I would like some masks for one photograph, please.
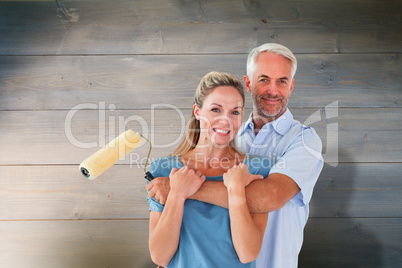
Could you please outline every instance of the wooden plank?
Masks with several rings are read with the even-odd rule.
[[[147,221],[22,221],[16,222],[10,221],[0,222],[0,229],[3,234],[0,238],[0,248],[3,252],[0,256],[0,264],[5,267],[38,267],[45,268],[50,267],[154,267],[149,259],[147,243],[148,230]],[[305,240],[300,257],[300,267],[399,267],[402,263],[400,236],[402,222],[400,218],[388,219],[374,219],[366,218],[346,219],[340,218],[338,219],[310,219],[306,227]]]
[[[296,53],[299,60],[299,68],[290,106],[297,119],[314,127],[322,138],[326,164],[315,189],[299,267],[402,267],[400,236],[401,228],[401,148],[401,102],[402,66],[399,60],[402,44],[402,2],[390,0],[382,1],[339,0],[273,1],[160,1],[156,0],[124,1],[0,1],[0,140],[0,267],[156,267],[150,262],[147,244],[148,227],[143,174],[136,164],[144,161],[148,148],[146,143],[93,182],[84,179],[78,171],[78,164],[120,132],[119,120],[128,120],[128,127],[147,133],[154,143],[153,158],[170,153],[175,147],[189,115],[194,89],[202,75],[211,70],[228,71],[241,78],[245,72],[246,55],[250,49],[265,42],[278,42],[287,45]],[[71,129],[65,125],[68,115],[72,116]],[[252,107],[248,96],[247,107]]]
[[[1,233],[0,240],[0,266],[5,267],[14,267],[51,268],[58,267],[62,268],[75,267],[80,268],[113,267],[119,268],[132,267],[156,267],[149,258],[148,243],[148,221],[143,220],[127,221],[111,220],[113,221],[0,221],[0,229]]]
[[[47,57],[7,57],[0,57],[0,110],[70,109],[80,104],[87,103],[98,104],[103,101],[106,107],[112,105],[118,109],[150,109],[153,104],[165,103],[182,108],[191,108],[195,89],[201,77],[212,70],[231,72],[241,80],[245,73],[246,55],[228,55],[152,56],[135,56]],[[322,107],[336,101],[339,107],[401,107],[402,64],[398,59],[398,54],[316,55],[315,54],[298,55],[299,66],[296,78],[296,85],[289,104],[290,108]],[[247,93],[247,107],[251,107],[250,97]]]
[[[143,168],[135,165],[115,165],[93,181],[86,180],[78,170],[78,164],[69,166],[0,166],[0,193],[1,199],[0,220],[43,220],[122,219],[147,219],[149,215],[146,197],[144,173]],[[399,163],[395,164],[383,164],[355,163],[351,164],[341,164],[336,167],[325,166],[317,183],[310,206],[310,218],[335,217],[351,218],[356,217],[400,217],[402,213],[402,189],[400,177],[402,167]]]
[[[324,106],[323,102],[331,103],[337,101],[340,107],[393,107],[398,106],[402,95],[400,87],[402,80],[399,74],[402,70],[402,65],[399,61],[399,54],[374,54],[370,55],[366,54],[346,55],[321,55],[309,54],[307,55],[295,55],[298,59],[298,70],[295,79],[295,87],[290,100],[289,107],[317,107]],[[307,100],[312,98],[311,103]]]
[[[1,201],[0,220],[41,220],[68,219],[72,220],[89,219],[143,219],[149,217],[148,204],[146,200],[144,169],[137,165],[115,165],[93,181],[88,180],[79,172],[78,165],[70,165],[68,166],[0,166],[0,191]]]
[[[131,128],[149,138],[153,143],[152,156],[156,157],[170,154],[182,139],[190,114],[190,110],[184,109],[145,110],[95,110],[98,106],[91,110],[49,111],[6,111],[0,112],[0,127],[1,131],[0,148],[0,165],[40,164],[78,164],[109,141],[127,128]],[[401,125],[400,108],[385,109],[381,108],[336,108],[332,109],[326,108],[324,113],[322,109],[291,109],[296,119],[307,125],[314,127],[323,141],[325,161],[346,162],[400,162],[402,158],[402,144],[395,142],[401,135]],[[132,153],[142,156],[147,156],[149,146],[143,141],[142,145]],[[122,163],[128,164],[131,158],[127,157]]]
[[[310,204],[310,217],[380,217],[400,217],[402,214],[402,187],[401,183],[402,165],[399,163],[383,163],[379,164],[375,163],[342,163],[335,167],[326,164],[314,189],[313,197]]]
[[[4,37],[0,41],[0,54],[8,55],[123,54],[166,54],[189,53],[245,53],[258,44],[269,42],[278,42],[287,45],[299,53],[322,53],[355,52],[401,52],[402,43],[400,18],[402,7],[400,1],[373,1],[366,3],[357,0],[351,1],[319,1],[315,0],[286,2],[280,1],[231,1],[185,2],[177,1],[143,0],[139,1],[62,1],[51,2],[47,1],[20,2],[16,1],[0,1],[0,35]]]
[[[79,104],[105,102],[106,106],[112,104],[118,109],[150,109],[152,104],[166,103],[184,108],[192,107],[194,92],[202,76],[213,70],[226,71],[229,66],[239,66],[231,72],[241,80],[245,72],[246,56],[233,57],[225,56],[104,56],[78,57],[0,57],[0,82],[1,88],[0,109],[70,109]]]
[[[402,247],[400,242],[402,227],[402,218],[385,218],[381,219],[369,218],[360,218],[350,219],[346,218],[332,219],[320,219],[314,218],[309,220],[305,229],[305,236],[304,243],[299,258],[299,267],[327,267],[331,268],[340,267],[365,267],[369,268],[386,267],[401,267],[402,263]]]
[[[173,151],[184,135],[185,127],[190,116],[190,110],[172,110],[117,110],[113,111],[105,110],[40,111],[30,112],[0,112],[0,123],[1,135],[0,146],[4,146],[2,150],[0,163],[8,165],[18,164],[78,164],[105,145],[110,141],[129,128],[141,133],[153,143],[152,156],[168,155]],[[129,164],[132,159],[137,159],[137,154],[142,158],[148,154],[149,144],[143,139],[141,145],[132,152],[133,156],[129,156],[119,162]]]
[[[394,44],[401,44],[402,38],[402,29],[400,24],[395,21],[391,19],[385,23],[379,22],[373,22],[372,26],[368,25],[364,27],[355,26],[351,23],[345,27],[343,31],[338,38],[342,40],[339,50],[343,53],[363,53],[373,51],[373,48],[377,47],[384,51],[388,52],[399,51]],[[385,41],[394,38],[398,39],[394,42],[389,43]],[[402,10],[402,9],[398,7],[399,14]]]

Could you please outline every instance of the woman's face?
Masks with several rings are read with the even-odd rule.
[[[243,100],[241,95],[234,87],[228,86],[222,86],[214,89],[205,99],[202,108],[200,108],[194,105],[194,113],[196,117],[200,122],[201,133],[200,134],[199,144],[204,144],[221,147],[227,146],[235,137],[242,123],[243,107]]]

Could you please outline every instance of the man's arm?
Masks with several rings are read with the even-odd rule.
[[[289,201],[300,191],[299,187],[293,179],[283,174],[277,173],[273,173],[263,180],[255,181],[249,185],[246,189],[246,194],[250,211],[253,213],[270,212],[275,211],[280,209]]]
[[[266,179],[253,181],[251,184],[246,187],[246,195],[249,209],[251,213],[263,213],[278,210],[282,207],[300,191],[299,186],[288,176],[278,173],[274,173],[269,175]],[[227,208],[228,208],[228,197],[227,190],[223,183],[224,182],[209,181],[205,181],[197,192],[189,198],[196,200]],[[146,188],[149,192],[148,197],[157,199],[161,204],[165,204],[168,195],[170,190],[168,177],[158,177],[147,184]]]
[[[266,179],[253,181],[251,184],[246,187],[246,195],[249,208],[251,213],[264,213],[278,210],[282,207],[300,191],[299,186],[288,176],[278,173],[274,173],[269,175]],[[192,196],[189,198],[227,208],[228,208],[228,199],[227,190],[223,183],[224,182],[205,181],[199,190]]]

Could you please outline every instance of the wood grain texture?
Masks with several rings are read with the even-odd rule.
[[[146,195],[143,165],[116,165],[107,170],[98,178],[92,181],[88,180],[82,176],[78,170],[78,165],[66,166],[0,166],[0,191],[1,201],[0,220],[91,220],[148,219],[149,215]],[[399,217],[402,213],[402,200],[400,181],[401,167],[400,163],[390,164],[381,163],[377,164],[340,164],[335,167],[326,165],[315,187],[313,196],[310,206],[310,218],[323,218],[328,217],[341,218],[369,217],[374,218],[388,218]],[[393,174],[384,177],[383,174]]]
[[[400,267],[402,263],[400,236],[400,230],[402,222],[401,218],[329,218],[323,219],[313,218],[308,221],[305,231],[305,240],[299,258],[299,267],[329,267],[333,268],[338,267]]]
[[[402,190],[401,181],[402,167],[400,163],[341,163],[335,167],[326,164],[316,184],[310,206],[310,218],[329,218],[334,217],[339,218],[355,218],[360,217],[381,218],[398,218],[402,213]]]
[[[127,128],[142,132],[154,143],[151,159],[167,155],[177,146],[189,117],[195,88],[202,76],[212,70],[231,72],[240,79],[244,76],[247,53],[253,48],[265,42],[276,42],[286,45],[295,53],[298,60],[295,89],[292,93],[289,106],[296,119],[315,128],[323,142],[323,152],[326,163],[314,191],[299,267],[402,267],[400,235],[402,228],[401,170],[402,150],[401,146],[402,40],[402,2],[394,0],[294,0],[290,1],[238,0],[187,1],[171,0],[129,0],[0,1],[0,267],[32,267],[36,268],[71,267],[156,267],[150,260],[148,250],[148,207],[145,197],[143,168],[149,145],[145,143],[94,181],[87,180],[77,171],[79,163]],[[246,106],[248,114],[252,106],[251,97],[247,96]]]
[[[80,268],[114,267],[121,268],[142,268],[155,267],[149,256],[147,243],[148,239],[148,221],[144,220],[82,221],[76,221],[0,221],[0,249],[2,253],[0,257],[0,265],[4,267],[61,268],[75,267]]]
[[[4,235],[0,237],[0,248],[3,254],[0,255],[0,263],[6,267],[80,267],[154,267],[149,258],[148,250],[146,246],[148,221],[38,221],[0,222],[0,229]],[[307,225],[305,242],[300,257],[300,267],[338,267],[342,266],[365,267],[399,267],[401,263],[401,247],[398,232],[402,223],[400,219],[383,219],[361,218],[350,219],[344,218],[319,219],[311,218]]]
[[[81,174],[77,165],[69,165],[67,166],[0,166],[0,191],[1,201],[0,220],[53,220],[108,219],[148,219],[149,215],[144,176],[144,168],[140,165],[116,165],[106,171],[98,178],[94,180],[88,180]]]
[[[81,110],[64,111],[6,111],[0,112],[0,126],[2,130],[0,144],[0,165],[40,164],[77,164],[106,144],[120,133],[129,128],[141,133],[152,141],[153,145],[152,156],[157,157],[170,154],[182,139],[191,113],[189,109],[145,110]],[[325,118],[320,109],[291,109],[296,119],[305,124],[313,127],[322,139],[326,161],[349,162],[399,162],[402,157],[402,144],[394,141],[401,138],[401,125],[400,109],[372,108],[350,108],[334,109],[326,108]],[[133,153],[132,159],[147,155],[149,146],[144,141]],[[128,164],[131,160],[129,155],[125,160],[118,162]],[[328,151],[332,148],[338,152]]]
[[[401,27],[400,23],[402,6],[399,1],[372,1],[368,3],[357,1],[279,1],[179,1],[144,0],[140,1],[94,1],[16,2],[0,1],[0,35],[4,37],[0,42],[0,55],[28,55],[105,54],[166,54],[211,53],[245,53],[257,45],[266,42],[278,42],[288,46],[296,53],[376,52],[400,52],[402,46]],[[214,41],[206,43],[205,38]]]
[[[246,55],[227,55],[159,56],[151,55],[149,56],[127,56],[55,57],[44,56],[32,57],[28,56],[22,57],[0,57],[0,110],[70,109],[80,104],[105,102],[106,107],[111,104],[118,109],[150,109],[151,105],[164,103],[182,108],[191,108],[195,89],[201,77],[212,70],[230,72],[242,80],[245,73]],[[306,54],[297,56],[299,65],[295,80],[296,85],[289,104],[291,108],[323,107],[338,100],[338,107],[401,107],[402,64],[398,59],[400,54],[366,54],[350,55]],[[251,107],[250,97],[247,93],[247,107]]]

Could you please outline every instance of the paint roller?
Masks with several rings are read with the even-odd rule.
[[[147,164],[152,147],[151,142],[140,134],[133,131],[134,130],[129,129],[110,142],[104,147],[99,150],[87,158],[80,164],[79,168],[82,174],[87,178],[91,180],[95,179],[119,160],[125,157],[132,151],[139,146],[142,137],[150,144],[150,147],[144,169],[145,174],[145,178],[150,182],[153,178],[152,174],[146,171]]]

